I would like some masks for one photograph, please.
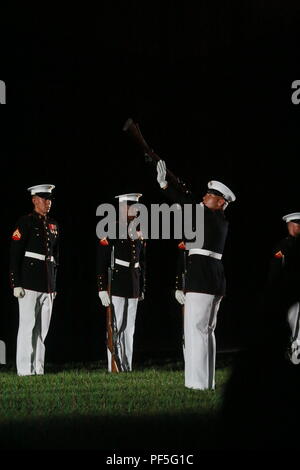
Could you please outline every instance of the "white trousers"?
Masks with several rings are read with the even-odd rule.
[[[25,289],[25,296],[18,299],[19,303],[19,326],[17,340],[17,347],[16,362],[18,375],[32,375],[36,374],[40,375],[44,373],[45,347],[44,343],[49,329],[53,304],[53,294],[46,293],[42,293]]]
[[[217,313],[223,296],[212,295],[201,293],[194,293],[188,292],[186,295],[184,317],[184,336],[185,384],[186,388],[198,389],[203,390],[215,388],[215,373],[216,351],[216,344],[214,332],[217,320]]]
[[[299,321],[300,317],[299,313],[300,303],[298,302],[297,302],[291,306],[288,311],[287,316],[287,320],[290,328],[291,334],[291,338],[292,340],[297,342],[298,345],[300,345],[300,325]]]
[[[132,371],[133,342],[135,329],[135,324],[138,301],[138,298],[127,298],[116,296],[112,296],[112,300],[118,333],[117,342],[117,351],[121,364],[122,370]],[[111,372],[111,353],[107,347],[108,367],[108,371]]]
[[[6,347],[4,341],[0,340],[0,364],[6,364]]]

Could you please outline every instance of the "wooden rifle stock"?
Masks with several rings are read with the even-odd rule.
[[[120,372],[120,368],[117,354],[116,349],[114,338],[114,316],[111,292],[111,270],[109,267],[109,273],[108,292],[110,300],[110,303],[106,311],[106,318],[107,340],[107,347],[111,354],[111,372],[117,373]]]
[[[155,164],[157,162],[161,159],[150,147],[145,140],[141,132],[138,124],[134,122],[130,117],[125,123],[123,127],[123,131],[128,132],[136,142],[142,151],[145,157],[146,161],[149,161]],[[166,174],[171,183],[175,185],[179,189],[187,195],[189,196],[190,192],[187,188],[185,183],[183,182],[169,170],[167,168]]]

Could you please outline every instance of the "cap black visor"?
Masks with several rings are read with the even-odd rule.
[[[225,199],[226,201],[226,199],[223,194],[219,191],[214,189],[208,189],[207,192],[209,194],[213,194],[221,197]]]
[[[36,196],[35,195],[40,197],[44,199],[53,199],[53,195],[51,193],[43,192],[39,192],[41,193],[37,193],[32,196]]]

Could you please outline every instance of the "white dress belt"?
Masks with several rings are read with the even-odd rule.
[[[116,264],[121,265],[126,267],[130,267],[131,266],[130,262],[124,261],[116,258],[115,261]],[[132,266],[135,268],[140,267],[139,262],[137,262]]]
[[[195,248],[189,250],[189,255],[198,254],[215,258],[221,260],[222,258],[222,254],[208,250],[204,249],[199,249]]]
[[[37,259],[43,261],[47,260],[46,259],[46,256],[44,255],[32,252],[26,251],[25,254],[26,257],[29,257]],[[52,256],[48,258],[47,259],[49,261],[54,262],[54,257]]]

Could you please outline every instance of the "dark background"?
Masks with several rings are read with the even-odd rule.
[[[291,83],[299,78],[299,5],[295,2],[257,0],[234,2],[199,1],[194,3],[128,1],[99,6],[97,10],[73,6],[68,10],[52,6],[31,12],[19,9],[2,17],[0,79],[7,83],[7,105],[1,107],[1,248],[0,338],[6,342],[8,358],[14,360],[18,318],[17,300],[13,298],[8,281],[9,246],[13,225],[18,218],[32,209],[26,187],[43,183],[56,184],[55,200],[50,214],[59,222],[61,233],[61,255],[57,297],[47,341],[47,360],[52,362],[105,360],[105,313],[97,296],[95,269],[95,247],[96,207],[103,202],[112,202],[115,195],[127,192],[143,192],[141,201],[147,205],[164,201],[158,187],[155,168],[145,162],[135,145],[121,129],[129,116],[138,122],[146,140],[166,162],[168,167],[190,185],[195,195],[201,198],[210,179],[221,180],[237,194],[237,201],[225,211],[231,223],[224,258],[228,288],[220,309],[216,334],[219,351],[243,347],[256,304],[256,296],[264,286],[271,249],[286,233],[281,217],[287,213],[300,210],[299,191],[299,135],[300,107],[291,102]],[[135,359],[181,357],[181,308],[173,297],[177,243],[173,241],[149,241],[148,245],[148,288],[146,298],[139,306],[136,328]]]

